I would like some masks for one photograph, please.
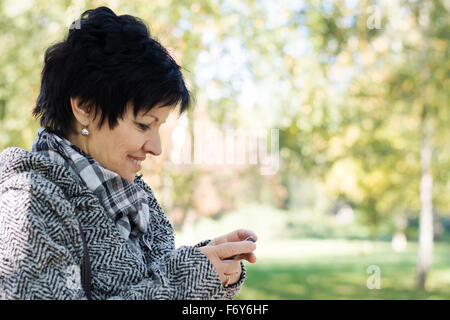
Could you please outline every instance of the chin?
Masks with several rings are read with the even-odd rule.
[[[124,173],[126,174],[118,172],[117,172],[121,177],[129,182],[134,182],[134,180],[135,174],[133,173]]]

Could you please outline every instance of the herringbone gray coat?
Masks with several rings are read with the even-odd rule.
[[[238,283],[224,289],[212,263],[196,248],[207,243],[203,242],[194,246],[185,246],[175,249],[173,228],[160,207],[150,187],[138,176],[135,181],[148,193],[150,205],[157,211],[157,225],[153,226],[154,238],[152,249],[145,252],[150,262],[147,267],[135,259],[126,242],[120,235],[113,221],[106,213],[96,196],[65,168],[49,161],[46,157],[17,148],[7,148],[0,155],[0,299],[87,299],[79,279],[83,255],[83,246],[78,222],[85,232],[91,264],[93,299],[232,299],[237,295],[245,279],[246,271],[242,262],[242,276]]]

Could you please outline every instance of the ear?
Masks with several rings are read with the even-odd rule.
[[[70,99],[72,111],[75,119],[77,122],[83,126],[88,126],[93,120],[92,111],[90,106],[86,103],[81,104],[81,99],[78,97],[71,97]]]

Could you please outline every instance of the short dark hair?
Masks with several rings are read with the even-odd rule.
[[[142,109],[147,111],[158,105],[176,107],[180,102],[180,115],[191,105],[191,95],[185,84],[180,67],[165,48],[156,40],[150,37],[150,33],[145,23],[139,18],[129,15],[118,16],[110,9],[105,6],[83,12],[79,20],[73,23],[65,40],[55,44],[46,49],[42,74],[40,93],[33,111],[33,115],[40,118],[40,125],[51,131],[67,138],[68,130],[72,128],[73,116],[70,100],[71,97],[79,97],[82,104],[87,103],[95,108],[95,114],[101,110],[100,127],[106,118],[111,129],[117,125],[118,118],[123,116],[128,102],[134,103],[134,116]]]

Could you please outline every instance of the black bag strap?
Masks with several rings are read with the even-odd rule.
[[[84,231],[83,230],[80,222],[78,220],[79,224],[79,227],[82,240],[83,244],[83,256],[81,270],[81,277],[82,285],[88,300],[92,300],[91,285],[91,267],[88,249]]]

